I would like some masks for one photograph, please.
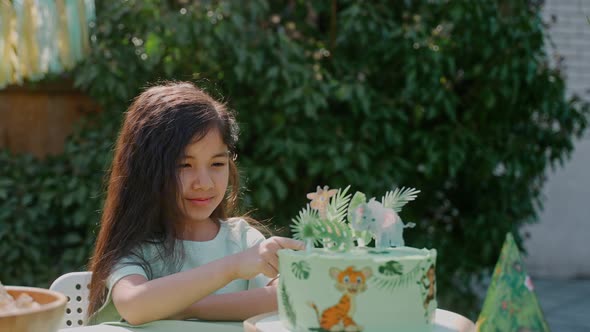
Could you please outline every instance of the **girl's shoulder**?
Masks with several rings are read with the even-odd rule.
[[[247,231],[251,228],[252,228],[248,222],[244,219],[239,217],[232,217],[234,218],[229,218],[225,220],[221,220],[220,223],[221,227],[227,228],[230,232],[231,233],[238,232],[236,233],[241,234],[243,232]]]
[[[234,218],[229,218],[220,222],[222,227],[227,228],[230,235],[232,237],[239,240],[245,246],[249,247],[261,241],[265,238],[263,234],[256,228],[250,224],[248,222],[245,218],[236,217]]]

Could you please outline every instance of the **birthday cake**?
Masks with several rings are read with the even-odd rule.
[[[423,332],[432,330],[436,308],[436,249],[419,249],[405,246],[403,235],[404,228],[413,227],[413,223],[404,224],[398,214],[406,203],[414,199],[420,191],[410,188],[403,188],[386,193],[380,202],[373,198],[368,201],[363,193],[347,194],[349,187],[339,190],[318,187],[317,192],[308,194],[311,201],[293,221],[292,227],[295,238],[303,240],[307,249],[300,251],[285,249],[279,251],[279,282],[278,291],[279,317],[283,326],[292,332],[309,331],[390,331]],[[367,246],[374,239],[374,247]],[[316,248],[320,243],[323,248]]]

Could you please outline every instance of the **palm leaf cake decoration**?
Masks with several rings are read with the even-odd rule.
[[[392,209],[396,212],[401,212],[403,206],[407,204],[409,201],[413,201],[417,196],[420,191],[413,188],[408,188],[402,187],[401,190],[397,187],[393,192],[389,190],[382,199],[382,203],[384,207]]]
[[[320,243],[319,237],[317,233],[315,225],[319,224],[319,216],[318,211],[311,208],[309,204],[299,212],[299,215],[293,220],[293,224],[290,226],[292,230],[294,238],[305,242],[306,250],[309,251],[316,245]]]

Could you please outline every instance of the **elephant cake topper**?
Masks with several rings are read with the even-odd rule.
[[[376,248],[383,248],[404,246],[403,229],[414,227],[414,223],[404,224],[398,214],[404,205],[415,199],[420,191],[413,188],[398,188],[385,194],[380,202],[373,198],[367,200],[364,193],[358,192],[351,196],[348,192],[350,186],[343,189],[331,189],[327,186],[322,187],[318,186],[316,192],[307,194],[307,198],[311,200],[293,221],[292,230],[296,239],[300,239],[306,243],[306,250],[310,250],[317,244],[321,243],[324,247],[334,250],[345,251],[355,246],[364,247],[374,238]]]

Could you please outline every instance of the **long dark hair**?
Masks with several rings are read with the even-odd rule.
[[[234,117],[225,106],[191,83],[183,82],[173,82],[148,88],[135,99],[126,112],[124,122],[117,141],[107,186],[106,198],[99,232],[89,266],[93,274],[90,289],[88,315],[93,315],[106,301],[106,280],[112,271],[113,266],[122,258],[131,255],[140,256],[137,250],[143,243],[157,243],[161,256],[178,263],[176,233],[174,224],[182,212],[177,202],[179,187],[177,165],[185,148],[191,141],[201,139],[212,129],[218,129],[233,156],[239,131]],[[230,157],[228,189],[224,199],[211,215],[213,220],[225,219],[235,211],[239,188],[239,177],[234,159]]]

